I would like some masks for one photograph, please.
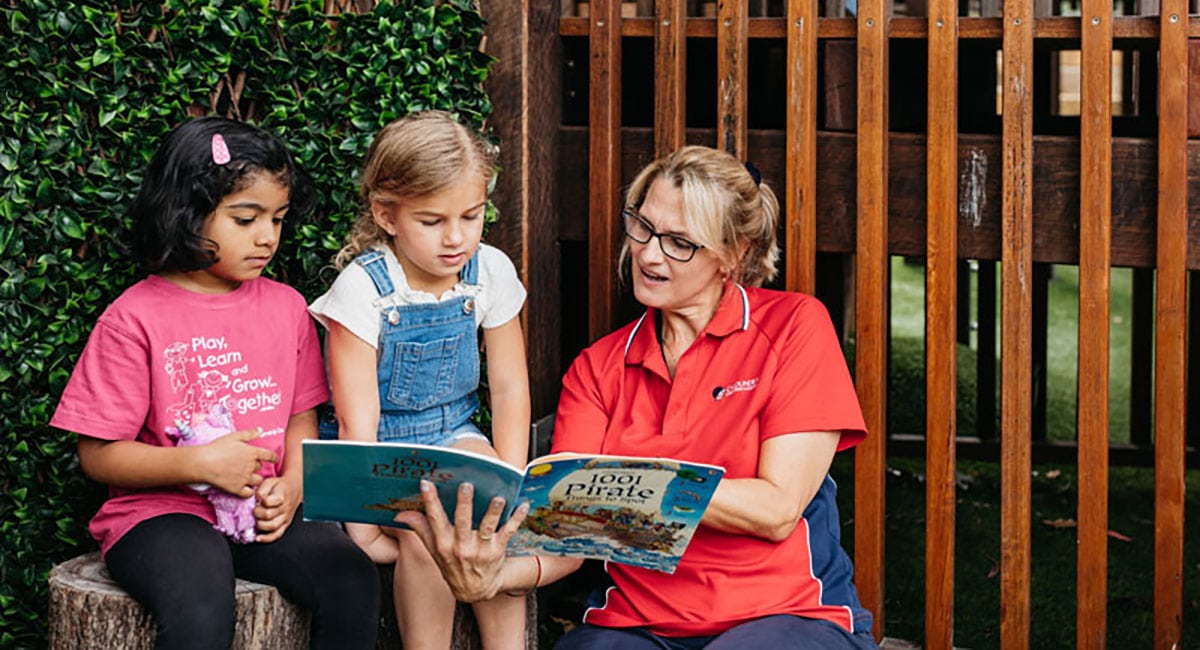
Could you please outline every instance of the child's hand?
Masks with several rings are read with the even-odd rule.
[[[271,477],[263,480],[257,491],[258,503],[254,510],[258,535],[256,541],[263,543],[272,542],[282,536],[289,526],[299,505],[301,496],[297,488],[282,477]]]
[[[398,550],[398,544],[395,538],[384,533],[383,528],[377,525],[347,522],[344,526],[346,531],[352,540],[377,564],[389,564],[394,563],[399,559]]]
[[[192,447],[197,453],[196,459],[200,472],[199,480],[243,499],[255,495],[255,488],[264,481],[258,473],[261,463],[265,462],[274,463],[279,459],[276,453],[247,443],[260,435],[259,429],[251,429],[231,433],[221,437],[208,444]]]

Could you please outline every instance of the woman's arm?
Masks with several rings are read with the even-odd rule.
[[[488,381],[492,422],[493,445],[501,459],[518,468],[524,467],[528,459],[530,416],[530,396],[527,363],[525,354],[523,334],[519,318],[515,317],[497,328],[484,329],[484,341],[486,352]]]
[[[377,357],[375,348],[354,334],[335,320],[330,320],[327,334],[331,386],[334,403],[339,425],[339,439],[376,442],[380,410],[377,371]]]
[[[726,479],[721,481],[702,520],[703,524],[728,532],[744,533],[774,541],[781,541],[790,535],[827,475],[841,434],[836,432],[804,432],[776,436],[762,443],[760,448],[758,477],[750,479]]]
[[[492,500],[478,530],[472,530],[472,510],[473,488],[468,482],[459,486],[453,523],[449,520],[431,482],[421,481],[421,498],[426,512],[406,511],[397,514],[394,520],[413,529],[433,556],[456,599],[463,602],[476,602],[489,600],[504,592],[522,592],[551,583],[577,570],[582,564],[582,559],[557,557],[505,557],[507,545],[528,513],[528,503],[516,508],[504,526],[497,527],[505,502],[499,497]]]
[[[83,435],[79,435],[78,452],[82,469],[91,478],[111,486],[130,488],[149,488],[194,483],[206,483],[244,498],[254,495],[254,489],[263,481],[258,472],[261,462],[276,462],[277,456],[274,452],[246,443],[259,435],[258,430],[244,430],[228,434],[208,444],[189,447],[162,447],[131,440],[110,441]]]
[[[302,446],[303,440],[317,438],[317,418],[315,408],[290,416],[285,433],[285,449],[279,476],[265,479],[257,491],[258,503],[254,511],[258,533],[256,541],[264,543],[272,542],[282,536],[290,524],[303,497],[303,463]]]

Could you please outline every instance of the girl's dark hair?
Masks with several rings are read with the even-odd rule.
[[[204,117],[189,121],[177,127],[166,136],[151,161],[138,192],[129,210],[132,224],[128,240],[128,253],[149,272],[174,271],[186,272],[206,268],[217,260],[217,244],[201,235],[205,221],[225,196],[243,189],[260,174],[265,174],[289,188],[289,211],[284,223],[286,230],[308,212],[314,200],[314,192],[309,178],[298,166],[282,141],[258,127],[220,117]],[[228,151],[228,161],[214,160],[213,141],[215,135],[220,135]]]

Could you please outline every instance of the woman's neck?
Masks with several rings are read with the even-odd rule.
[[[697,305],[678,310],[664,310],[659,312],[658,327],[658,337],[669,372],[673,378],[678,361],[712,319],[720,303],[724,291],[723,286],[716,293],[715,298]]]

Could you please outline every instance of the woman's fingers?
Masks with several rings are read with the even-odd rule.
[[[503,528],[503,533],[507,539],[512,537],[517,532],[530,510],[530,506],[527,501],[521,503],[513,512]]]
[[[505,505],[505,500],[500,497],[494,497],[489,504],[489,506],[481,521],[478,536],[480,541],[485,542],[491,541],[498,534],[499,519],[503,512]],[[501,541],[507,543],[507,537],[502,537]]]
[[[468,543],[475,534],[473,527],[473,508],[474,486],[470,483],[463,482],[459,485],[456,505],[454,515],[454,524],[457,541],[461,544]]]

